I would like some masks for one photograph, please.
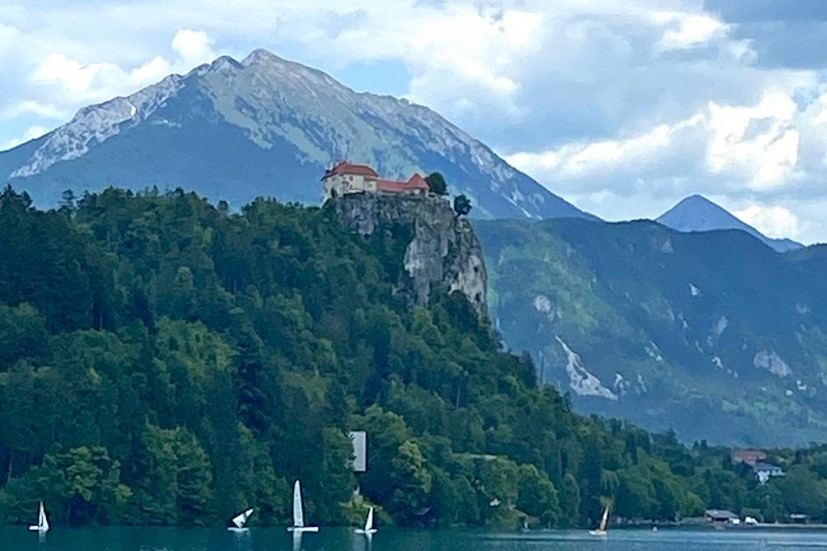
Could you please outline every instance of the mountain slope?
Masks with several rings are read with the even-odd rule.
[[[631,419],[649,429],[674,429],[682,439],[742,445],[782,445],[827,441],[827,293],[822,281],[827,262],[827,248],[813,247],[778,255],[744,232],[679,233],[651,222],[608,224],[569,219],[539,222],[481,221],[476,223],[489,269],[491,314],[510,349],[530,351],[544,380],[572,393],[575,405],[585,411]]]
[[[308,519],[328,525],[359,524],[372,504],[385,523],[422,525],[422,509],[441,526],[595,526],[607,490],[600,477],[616,481],[616,514],[628,517],[662,519],[703,514],[706,479],[694,480],[695,466],[728,476],[730,484],[717,495],[746,494],[747,476],[724,472],[719,453],[692,454],[667,435],[649,435],[637,428],[575,415],[559,392],[537,388],[532,362],[506,354],[461,293],[449,293],[452,277],[415,308],[399,292],[400,272],[410,268],[412,244],[419,264],[451,266],[459,246],[476,254],[476,239],[466,220],[454,220],[447,201],[383,197],[373,234],[368,235],[342,217],[363,200],[351,196],[320,210],[258,199],[233,215],[190,193],[136,194],[113,189],[43,213],[10,189],[0,192],[0,469],[0,523],[27,523],[41,498],[48,504],[53,524],[216,525],[255,504],[254,526],[289,523],[292,480],[302,478]],[[369,469],[355,477],[349,465],[353,450],[348,431],[366,431]],[[455,243],[447,248],[419,246],[430,233]],[[654,483],[662,483],[669,491],[655,493]]]
[[[30,192],[39,203],[52,203],[66,190],[98,189],[109,186],[193,189],[212,199],[225,199],[236,207],[258,196],[275,196],[281,200],[317,204],[320,200],[319,178],[332,162],[343,159],[370,164],[387,177],[407,177],[414,171],[442,171],[454,193],[466,193],[474,203],[476,217],[590,217],[501,160],[490,149],[427,108],[390,97],[352,91],[320,71],[284,60],[263,50],[256,50],[240,63],[225,56],[184,76],[174,75],[132,95],[82,109],[72,121],[40,139],[36,148],[30,143],[0,154],[0,180]]]
[[[760,240],[778,252],[783,252],[800,248],[804,245],[788,239],[775,239],[767,237],[751,226],[745,223],[718,205],[699,195],[693,195],[682,200],[671,209],[656,219],[658,223],[681,232],[696,232],[733,229],[744,231]]]

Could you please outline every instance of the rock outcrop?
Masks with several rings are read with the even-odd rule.
[[[391,232],[411,237],[404,251],[404,271],[396,291],[406,297],[410,304],[426,304],[433,287],[441,285],[450,292],[458,290],[468,298],[480,318],[487,317],[487,274],[481,246],[468,220],[455,214],[447,198],[419,196],[365,194],[348,194],[331,201],[340,224],[364,236],[371,236],[379,232]]]

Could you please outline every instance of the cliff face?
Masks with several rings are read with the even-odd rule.
[[[379,232],[392,232],[397,236],[401,234],[410,237],[404,252],[404,273],[398,285],[398,292],[406,296],[411,304],[426,304],[433,285],[443,285],[450,291],[458,290],[465,294],[480,317],[487,316],[487,274],[481,246],[468,220],[456,216],[447,199],[436,197],[386,196],[368,194],[351,194],[333,200],[332,204],[340,223],[364,236],[371,236]]]

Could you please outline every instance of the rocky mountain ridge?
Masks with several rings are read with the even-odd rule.
[[[442,171],[454,192],[468,195],[475,205],[474,216],[544,218],[562,216],[595,218],[572,206],[502,160],[492,150],[426,107],[391,97],[354,92],[323,72],[285,60],[264,50],[256,50],[240,62],[225,56],[182,75],[173,75],[136,93],[82,109],[70,122],[37,140],[0,154],[0,180],[30,193],[39,204],[54,204],[67,187],[77,193],[112,186],[192,189],[212,199],[222,199],[237,207],[258,196],[274,196],[284,202],[294,201],[318,205],[320,193],[314,184],[333,162],[344,159],[369,164],[387,178],[407,178],[414,172]]]

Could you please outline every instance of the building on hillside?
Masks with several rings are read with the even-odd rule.
[[[730,511],[726,510],[708,509],[710,510],[705,510],[704,516],[707,522],[718,524],[740,524],[740,518],[735,514]]]
[[[360,193],[427,195],[430,190],[428,183],[420,174],[416,173],[407,181],[384,180],[374,169],[367,165],[352,164],[342,160],[326,172],[321,179],[323,188],[323,201],[348,194]]]
[[[751,466],[767,458],[766,452],[758,449],[736,449],[731,451],[731,459],[733,464],[745,463]]]
[[[362,473],[367,471],[367,433],[364,431],[350,431],[349,436],[353,445],[353,453],[352,468],[355,473]]]
[[[761,484],[766,483],[770,477],[783,476],[784,473],[781,467],[763,462],[758,462],[753,465],[753,470]]]

